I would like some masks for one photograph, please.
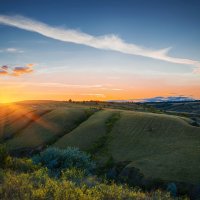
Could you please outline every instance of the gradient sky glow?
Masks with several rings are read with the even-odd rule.
[[[0,0],[0,102],[9,102],[22,100],[35,99],[65,100],[70,98],[74,100],[89,100],[134,99],[158,96],[175,96],[184,95],[200,99],[200,2],[196,0],[115,0],[103,0],[99,1],[85,0],[17,0]]]

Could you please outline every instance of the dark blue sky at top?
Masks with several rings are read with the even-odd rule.
[[[200,33],[200,1],[196,0],[133,0],[98,0],[74,0],[72,1],[66,0],[0,0],[0,13],[9,15],[18,14],[38,20],[46,23],[52,25],[60,26],[64,25],[70,28],[80,29],[82,31],[90,34],[99,35],[111,33],[117,34],[126,40],[140,45],[153,46],[154,48],[178,45],[184,45],[188,47],[200,45],[199,37]]]
[[[159,49],[173,47],[168,55],[199,60],[200,58],[200,1],[196,0],[97,0],[23,0],[0,0],[0,14],[9,15],[21,15],[54,26],[76,29],[89,34],[99,36],[107,34],[115,34],[127,42],[154,49]],[[30,49],[34,49],[33,55],[39,59],[39,55],[42,50],[44,57],[39,60],[45,60],[45,56],[51,59],[45,54],[45,50],[52,51],[56,48],[61,49],[68,49],[77,51],[82,48],[86,49],[90,51],[91,47],[85,47],[78,45],[56,41],[44,37],[36,33],[32,33],[12,27],[0,25],[0,45],[6,48],[12,45],[7,42],[18,41],[18,47]],[[40,49],[38,49],[38,44],[34,43],[27,45],[25,41],[38,40],[41,38],[50,41],[48,45],[40,45]],[[9,61],[12,55],[1,55]],[[146,58],[136,57],[135,59],[141,60]],[[100,51],[93,49],[98,52],[100,56]],[[62,57],[59,51],[58,56]]]

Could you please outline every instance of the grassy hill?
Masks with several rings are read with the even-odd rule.
[[[0,140],[8,135],[12,135],[14,131],[15,133],[28,123],[28,122],[32,116],[32,119],[36,113],[34,113],[34,110],[30,108],[24,109],[20,108],[22,107],[18,107],[12,106],[14,107],[6,106],[2,106],[0,109],[1,109],[0,116]],[[42,113],[42,109],[40,109],[39,113]]]
[[[143,113],[138,111],[137,105],[135,105],[136,111],[133,110],[119,109],[119,105],[109,108],[108,105],[102,110],[91,109],[91,105],[77,103],[55,102],[28,102],[17,105],[24,106],[23,112],[6,108],[3,115],[1,111],[0,120],[1,134],[2,142],[7,144],[10,150],[17,152],[23,149],[33,150],[41,147],[44,148],[48,145],[64,148],[70,146],[74,146],[91,153],[100,165],[105,165],[112,160],[113,164],[126,163],[123,167],[125,169],[131,168],[136,169],[147,179],[159,179],[170,182],[184,182],[196,184],[200,182],[200,127],[191,126],[186,118],[164,114],[149,113],[145,108]],[[10,135],[6,139],[5,135]]]
[[[167,102],[151,103],[146,103],[146,105],[149,105],[156,108],[161,109],[159,110],[171,111],[179,113],[187,113],[200,114],[200,101],[193,101],[189,102],[185,101],[186,102]]]
[[[56,147],[64,148],[68,146],[73,146],[78,147],[83,150],[87,150],[91,148],[94,144],[96,142],[102,137],[105,136],[106,132],[106,120],[108,120],[110,116],[111,117],[114,112],[115,111],[108,110],[104,110],[98,112],[93,115],[87,120],[81,124],[75,129],[68,134],[65,135],[58,140],[54,145]]]
[[[77,126],[80,122],[86,119],[87,115],[87,114],[84,109],[79,109],[67,108],[63,109],[59,108],[54,110],[53,110],[32,122],[32,123],[20,132],[14,137],[6,142],[7,145],[9,149],[15,149],[13,150],[24,148],[34,148],[42,146],[47,145],[52,142],[59,137],[67,133]]]
[[[166,115],[151,114],[132,112],[121,112],[121,118],[115,125],[111,133],[112,139],[108,144],[108,148],[110,153],[116,161],[132,161],[129,165],[139,169],[146,177],[151,178],[151,177],[169,181],[175,180],[173,181],[199,182],[200,176],[198,172],[200,169],[200,129],[189,125],[186,122],[179,118]]]
[[[185,117],[190,118],[190,124],[194,125],[192,126],[196,126],[200,127],[200,101],[193,101],[189,102],[185,101],[186,102],[168,102],[150,103],[145,103],[144,106],[148,106],[152,107],[156,109],[158,109],[162,112],[164,112],[170,114],[182,116],[187,116]]]
[[[106,127],[105,123],[109,115],[108,113],[115,112],[112,110],[108,110],[97,113],[91,117],[89,119],[74,130],[60,139],[55,145],[56,146],[62,148],[69,146],[76,146],[83,150],[87,150],[92,148],[97,144],[103,142],[103,145],[96,146],[97,158],[104,162],[105,162],[111,157],[113,158],[115,163],[127,161],[131,161],[127,167],[134,167],[139,169],[146,178],[153,178],[162,179],[168,181],[184,181],[193,183],[197,183],[200,179],[199,171],[200,169],[200,128],[194,127],[190,125],[185,121],[179,117],[172,116],[161,114],[144,113],[140,112],[126,111],[120,111],[120,119],[115,122],[112,129],[102,141],[102,137],[106,135]]]

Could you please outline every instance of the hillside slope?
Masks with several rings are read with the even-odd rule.
[[[121,118],[115,125],[111,133],[112,139],[108,145],[109,150],[115,161],[132,161],[129,165],[139,169],[147,178],[160,178],[169,181],[183,181],[195,183],[200,182],[200,176],[199,172],[200,168],[200,128],[192,127],[180,118],[166,115],[153,114],[130,112],[121,112]]]
[[[14,150],[15,150],[23,148],[34,148],[49,144],[55,140],[59,137],[67,133],[77,126],[81,121],[85,120],[87,116],[85,110],[83,109],[71,109],[67,108],[63,109],[64,108],[60,109],[56,109],[50,112],[39,118],[32,123],[24,129],[14,137],[6,142],[7,145],[9,149]]]
[[[91,148],[93,144],[106,134],[106,122],[112,115],[115,111],[105,110],[97,112],[93,115],[87,120],[71,132],[70,133],[65,135],[57,141],[54,145],[56,147],[64,148],[68,146],[74,146],[79,148],[83,150],[87,150]]]
[[[13,152],[19,152],[23,149],[27,149],[31,150],[50,145],[60,148],[65,148],[69,146],[74,146],[91,153],[97,160],[98,164],[103,166],[111,160],[114,164],[125,163],[124,169],[135,168],[147,179],[160,179],[168,181],[194,183],[200,183],[200,127],[191,126],[186,119],[172,115],[133,111],[129,111],[118,109],[104,109],[98,112],[92,111],[88,116],[88,111],[90,112],[91,107],[74,104],[56,103],[52,103],[38,104],[30,101],[23,109],[9,108],[1,108],[0,117],[0,136],[1,142],[6,143],[9,149]]]
[[[141,173],[147,178],[156,178],[168,181],[184,181],[192,183],[196,183],[200,181],[200,176],[199,172],[200,168],[200,128],[194,127],[190,125],[185,121],[179,117],[172,116],[161,114],[156,114],[128,111],[121,111],[120,118],[114,125],[112,130],[104,141],[104,145],[98,150],[99,154],[97,157],[101,162],[106,162],[111,157],[113,158],[115,163],[127,161],[131,162],[126,167],[134,167],[140,170]],[[96,142],[100,139],[100,135],[105,133],[105,129],[102,130],[100,127],[104,126],[109,112],[114,112],[109,110],[97,114],[88,119],[88,121],[83,126],[83,124],[61,139],[55,144],[57,147],[64,148],[68,146],[75,146],[85,150],[91,147],[91,141]]]

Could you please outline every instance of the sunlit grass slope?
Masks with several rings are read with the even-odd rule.
[[[37,115],[34,111],[33,109],[26,109],[21,107],[9,106],[1,106],[0,109],[0,140],[4,138],[5,137],[13,135],[13,134],[19,130],[29,122],[30,118],[36,115]],[[42,112],[42,110],[41,109],[38,113],[38,114]]]
[[[7,141],[7,144],[10,149],[31,148],[39,147],[39,146],[43,145],[48,144],[59,137],[67,133],[74,128],[83,120],[87,117],[87,112],[86,114],[85,109],[59,108],[61,109],[58,108],[44,115],[36,120],[14,137],[11,139]]]
[[[5,122],[3,126],[2,125],[2,130],[1,139],[9,139],[15,135],[19,133],[20,133],[20,131],[27,127],[29,124],[35,121],[43,115],[51,111],[47,110],[39,110],[37,111],[33,111],[29,112],[24,115],[20,115],[22,116],[10,122],[9,121],[9,120]],[[11,117],[12,119],[12,116]]]
[[[57,141],[54,145],[54,146],[62,148],[65,148],[69,146],[74,146],[78,147],[83,150],[87,150],[91,148],[95,142],[96,142],[102,137],[106,134],[106,122],[112,115],[112,114],[116,112],[116,111],[105,110],[97,112],[93,115],[87,120],[71,132],[69,134],[65,135]]]

